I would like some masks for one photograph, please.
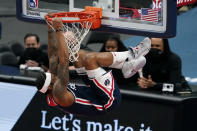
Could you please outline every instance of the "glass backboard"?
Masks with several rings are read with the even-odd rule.
[[[127,34],[148,36],[155,37],[174,37],[176,34],[176,1],[172,0],[16,0],[17,8],[17,18],[21,20],[44,23],[44,16],[49,12],[76,12],[83,11],[86,6],[90,6],[101,7],[103,13],[102,24],[101,28],[96,30],[111,32],[122,33]]]

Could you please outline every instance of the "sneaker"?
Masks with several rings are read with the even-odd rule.
[[[144,56],[142,56],[136,59],[133,59],[125,61],[122,68],[122,71],[124,78],[128,78],[134,75],[135,73],[136,75],[136,72],[144,66],[146,62],[146,60]]]
[[[149,51],[151,47],[151,40],[147,37],[142,41],[135,47],[129,47],[131,53],[133,58],[136,59],[140,57],[141,56],[145,56]]]

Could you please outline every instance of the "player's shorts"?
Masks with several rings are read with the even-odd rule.
[[[103,114],[110,111],[119,106],[121,99],[121,95],[118,87],[115,81],[111,72],[107,72],[107,73],[103,75],[100,77],[90,80],[89,81],[90,86],[82,86],[70,83],[69,82],[68,89],[75,97],[75,102],[71,106],[67,107],[58,106],[66,112],[76,114],[80,114],[90,116],[94,115],[98,115]]]

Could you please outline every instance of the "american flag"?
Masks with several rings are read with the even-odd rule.
[[[141,11],[141,20],[153,22],[158,22],[158,10],[155,10],[146,8],[142,8]]]

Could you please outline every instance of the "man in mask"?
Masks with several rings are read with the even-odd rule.
[[[169,46],[168,39],[156,38],[151,38],[151,48],[150,52],[146,55],[147,62],[143,69],[143,76],[140,77],[137,82],[139,87],[143,89],[156,90],[168,92],[176,92],[181,90],[184,89],[190,90],[189,86],[186,81],[184,77],[182,75],[181,67],[182,65],[180,57],[171,51]]]
[[[27,34],[26,34],[24,38],[25,48],[26,48],[25,51],[22,56],[21,56],[19,61],[18,63],[19,67],[21,64],[26,66],[27,67],[40,67],[46,71],[48,70],[49,63],[47,54],[46,54],[40,50],[40,46],[39,39],[38,35],[29,33]]]

